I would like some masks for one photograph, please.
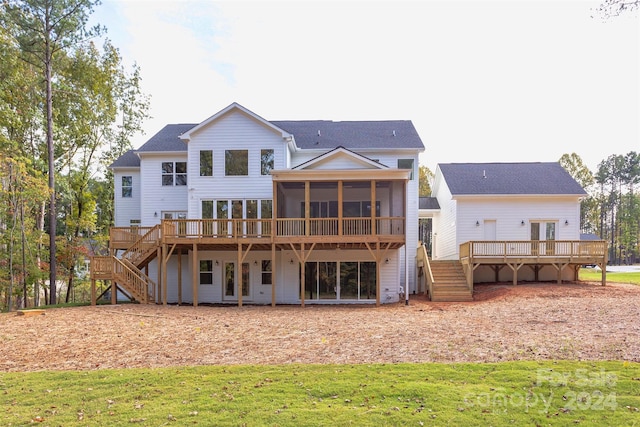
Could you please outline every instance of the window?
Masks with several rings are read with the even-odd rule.
[[[173,186],[174,184],[177,186],[183,186],[187,184],[187,162],[162,162],[162,186]]]
[[[122,176],[122,197],[125,198],[131,198],[132,196],[132,176]]]
[[[261,152],[261,175],[269,175],[270,171],[274,168],[274,149],[262,149]]]
[[[272,269],[271,260],[262,260],[261,263],[261,267],[262,285],[271,285],[272,283]]]
[[[225,176],[248,176],[248,150],[225,150]]]
[[[213,285],[213,260],[200,260],[200,285]]]
[[[410,180],[413,180],[414,159],[398,159],[397,164],[399,169],[410,169],[411,171]]]
[[[213,150],[200,150],[200,176],[213,176]]]

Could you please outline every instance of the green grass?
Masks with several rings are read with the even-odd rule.
[[[607,272],[606,277],[607,282],[616,283],[628,283],[633,284],[640,285],[640,272]],[[601,281],[601,274],[600,270],[593,269],[589,268],[581,268],[579,272],[579,280],[586,281]]]
[[[5,373],[0,375],[1,414],[0,425],[13,426],[33,424],[98,426],[111,425],[296,426],[355,425],[359,426],[504,425],[638,425],[640,418],[640,364],[625,362],[535,362],[531,361],[493,364],[410,364],[227,366],[28,373]]]

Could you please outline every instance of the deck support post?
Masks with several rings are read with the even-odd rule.
[[[271,303],[272,307],[275,307],[276,303],[276,255],[275,244],[272,243],[271,248],[271,273],[272,277],[271,278]]]
[[[156,261],[157,259],[157,277],[156,290],[155,303],[160,303],[162,298],[162,293],[161,295],[162,289],[162,244],[157,247]]]
[[[178,295],[178,305],[180,306],[182,303],[182,249],[179,249],[178,254],[178,269],[177,267],[178,274],[177,283],[178,289],[177,288]]]
[[[96,305],[96,283],[95,279],[92,278],[91,281],[91,305],[94,306]]]
[[[114,278],[111,281],[111,303],[112,305],[116,305],[117,303],[117,284]]]
[[[192,285],[193,303],[193,307],[198,307],[198,270],[199,272],[198,264],[198,245],[194,242],[192,250]]]

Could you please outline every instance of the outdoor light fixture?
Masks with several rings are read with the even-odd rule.
[[[565,226],[566,226],[570,225],[569,224],[568,220],[565,220],[565,224],[564,222]]]
[[[154,213],[154,217],[157,217],[158,215],[157,211],[155,212]]]
[[[254,260],[254,265],[258,266],[256,265],[258,265],[258,261],[256,260]]]
[[[293,258],[291,258],[289,262],[289,264],[293,264],[294,262]]]
[[[215,260],[215,265],[218,266],[219,265],[219,261],[217,260]]]
[[[477,228],[480,224],[479,221],[476,221],[476,224],[475,224]]]
[[[390,260],[391,259],[387,258],[385,260],[385,264],[389,264]]]
[[[521,226],[524,226],[525,224],[524,220],[521,221]]]

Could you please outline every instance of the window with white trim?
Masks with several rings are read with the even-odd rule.
[[[213,285],[213,260],[200,260],[200,285]]]
[[[187,185],[187,162],[162,162],[162,186],[183,186]]]
[[[133,187],[132,176],[122,176],[122,197],[125,198],[131,198],[132,196],[132,191]]]

